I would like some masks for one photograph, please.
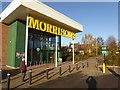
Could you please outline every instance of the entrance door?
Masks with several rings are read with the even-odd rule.
[[[39,39],[40,35],[35,34],[31,33],[29,33],[28,47],[28,61],[27,59],[28,67],[30,65],[43,64],[44,63],[43,56],[43,49],[42,51],[43,47],[43,42]]]
[[[55,45],[55,35],[43,32],[41,32],[37,30],[30,29],[28,33],[28,54],[27,58],[28,56],[27,63],[28,67],[29,65],[33,65],[47,63],[54,63],[54,59]]]

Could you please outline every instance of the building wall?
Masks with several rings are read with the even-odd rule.
[[[7,57],[6,59],[7,55],[7,50],[8,42],[7,44],[8,40],[8,25],[7,25],[0,23],[1,25],[0,34],[1,32],[0,38],[1,36],[0,40],[1,38],[0,42],[1,40],[0,45],[1,45],[0,48],[2,49],[0,49],[2,53],[0,55],[2,56],[1,60],[2,58],[2,65],[6,65],[6,61]]]
[[[17,21],[13,22],[9,27],[8,38],[8,42],[7,57],[7,65],[13,67],[19,67],[21,60],[22,60],[21,57],[16,57],[16,52],[23,53],[24,53],[24,48],[25,50],[24,46],[25,48],[25,24],[23,22],[19,21]]]
[[[2,23],[0,23],[0,69],[2,65]]]

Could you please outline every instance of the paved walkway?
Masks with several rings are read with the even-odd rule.
[[[11,77],[11,81],[10,86],[12,89],[23,88],[46,88],[47,85],[47,88],[86,88],[89,86],[86,83],[86,81],[89,76],[93,76],[96,81],[96,87],[99,88],[117,88],[118,86],[118,78],[113,75],[108,71],[104,74],[99,70],[95,67],[96,62],[95,58],[90,58],[87,60],[83,61],[78,62],[79,68],[80,69],[76,70],[76,64],[73,65],[71,62],[71,73],[69,73],[68,66],[69,68],[69,63],[67,62],[63,63],[59,63],[58,65],[60,65],[61,64],[62,68],[62,74],[60,79],[59,74],[59,67],[55,68],[53,64],[40,65],[36,67],[37,66],[29,67],[28,69],[26,77],[26,81],[24,82],[21,81],[21,74],[19,73]],[[32,68],[32,83],[33,84],[29,85],[29,69]],[[46,73],[45,71],[46,67],[49,67],[49,78],[47,81],[46,77]],[[6,83],[7,79],[3,79],[5,80],[2,80],[2,88],[6,88]],[[83,69],[82,67],[82,63],[84,63],[85,67]],[[88,61],[89,65],[89,67],[87,67],[87,61]]]

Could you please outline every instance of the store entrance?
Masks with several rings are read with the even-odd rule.
[[[55,35],[49,34],[50,33],[45,33],[40,31],[34,30],[30,29],[32,30],[29,30],[28,39],[28,54],[27,63],[28,67],[29,65],[33,65],[42,64],[55,62],[54,61],[55,45]]]

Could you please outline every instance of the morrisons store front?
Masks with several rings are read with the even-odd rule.
[[[27,66],[36,64],[51,63],[55,63],[56,68],[57,67],[57,63],[59,58],[60,58],[61,44],[61,37],[64,36],[64,37],[73,39],[73,42],[76,37],[76,33],[79,32],[83,31],[83,29],[82,25],[71,19],[53,9],[40,2],[36,0],[13,0],[4,11],[0,14],[1,20],[0,20],[2,27],[2,62],[5,62],[7,66],[14,67],[19,67],[22,58],[25,58],[25,62]],[[74,59],[74,47],[73,49],[73,61]],[[3,46],[6,45],[6,48]]]

